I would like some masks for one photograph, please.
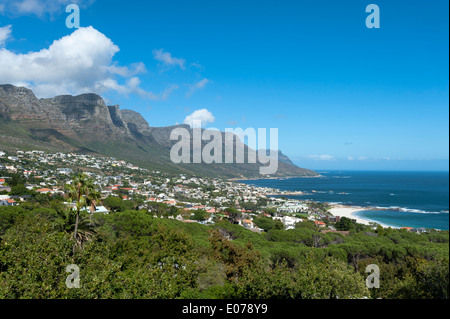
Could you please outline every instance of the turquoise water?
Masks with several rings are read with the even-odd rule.
[[[319,171],[322,177],[316,178],[293,178],[281,180],[273,180],[267,179],[263,180],[241,181],[245,183],[257,186],[277,188],[281,190],[292,191],[303,191],[305,195],[285,196],[291,198],[336,203],[366,207],[370,207],[370,210],[358,212],[358,216],[391,226],[400,227],[419,227],[449,230],[449,172],[390,172],[368,171]]]

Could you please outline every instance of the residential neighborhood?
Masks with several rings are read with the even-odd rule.
[[[58,196],[65,198],[65,186],[71,183],[73,176],[81,172],[86,174],[100,190],[103,203],[99,203],[91,213],[100,213],[107,214],[111,212],[107,204],[110,198],[119,198],[124,201],[138,203],[136,209],[155,212],[154,217],[174,218],[187,223],[213,224],[218,220],[231,218],[227,209],[231,207],[237,210],[239,214],[234,222],[239,225],[254,232],[263,232],[262,228],[258,227],[253,221],[257,216],[269,218],[281,222],[286,230],[294,229],[296,224],[309,220],[314,221],[316,226],[323,228],[332,217],[324,211],[310,210],[307,201],[288,199],[284,197],[287,193],[277,189],[253,186],[235,181],[167,173],[145,169],[119,159],[71,153],[48,153],[35,151],[17,151],[14,155],[0,151],[0,171],[10,175],[15,174],[24,178],[24,185],[28,191],[53,197]],[[0,176],[0,206],[14,206],[26,201],[32,196],[20,194],[11,194],[10,180],[12,176]],[[173,213],[159,216],[156,207],[157,203],[174,208]],[[205,216],[194,216],[197,210],[206,212]],[[67,201],[67,206],[73,205]]]

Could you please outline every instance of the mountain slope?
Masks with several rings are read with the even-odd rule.
[[[260,163],[205,164],[174,164],[170,158],[170,150],[177,141],[171,141],[170,135],[174,128],[184,128],[190,133],[192,143],[193,130],[189,126],[183,125],[167,127],[150,127],[145,119],[137,112],[130,110],[120,110],[119,106],[107,106],[101,97],[95,94],[84,94],[77,96],[65,95],[47,99],[37,99],[30,89],[9,85],[0,85],[0,148],[4,150],[13,150],[22,149],[26,150],[37,149],[52,152],[56,151],[84,153],[116,157],[146,168],[168,171],[189,173],[199,175],[233,178],[262,177],[259,173]],[[315,172],[297,167],[286,156],[279,152],[278,172],[272,176],[280,177],[291,176],[317,176]],[[243,144],[246,159],[248,153],[255,152]],[[223,150],[225,150],[225,133],[221,132]],[[239,139],[235,139],[233,146],[242,145]],[[202,141],[202,146],[208,143]]]

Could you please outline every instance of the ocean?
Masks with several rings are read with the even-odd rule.
[[[443,230],[449,230],[449,172],[413,172],[369,171],[318,171],[323,177],[311,178],[265,179],[240,181],[244,183],[261,187],[276,188],[285,191],[303,191],[305,195],[286,195],[289,198],[367,207],[368,209],[356,213],[359,217],[391,226],[398,227],[431,228]]]

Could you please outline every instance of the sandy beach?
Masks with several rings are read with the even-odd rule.
[[[354,219],[359,223],[367,225],[369,225],[370,220],[363,219],[355,215],[354,214],[359,211],[367,210],[369,208],[365,207],[352,206],[340,205],[332,205],[332,207],[329,211],[332,215],[336,216],[345,217],[349,218]]]
[[[400,228],[398,227],[392,226],[384,224],[379,222],[361,218],[361,217],[355,215],[356,212],[363,211],[371,210],[371,208],[367,207],[341,205],[338,205],[334,204],[330,210],[328,211],[334,216],[346,217],[348,218],[355,219],[358,223],[368,225],[371,223],[369,222],[374,222],[386,228],[388,227],[395,228]]]

